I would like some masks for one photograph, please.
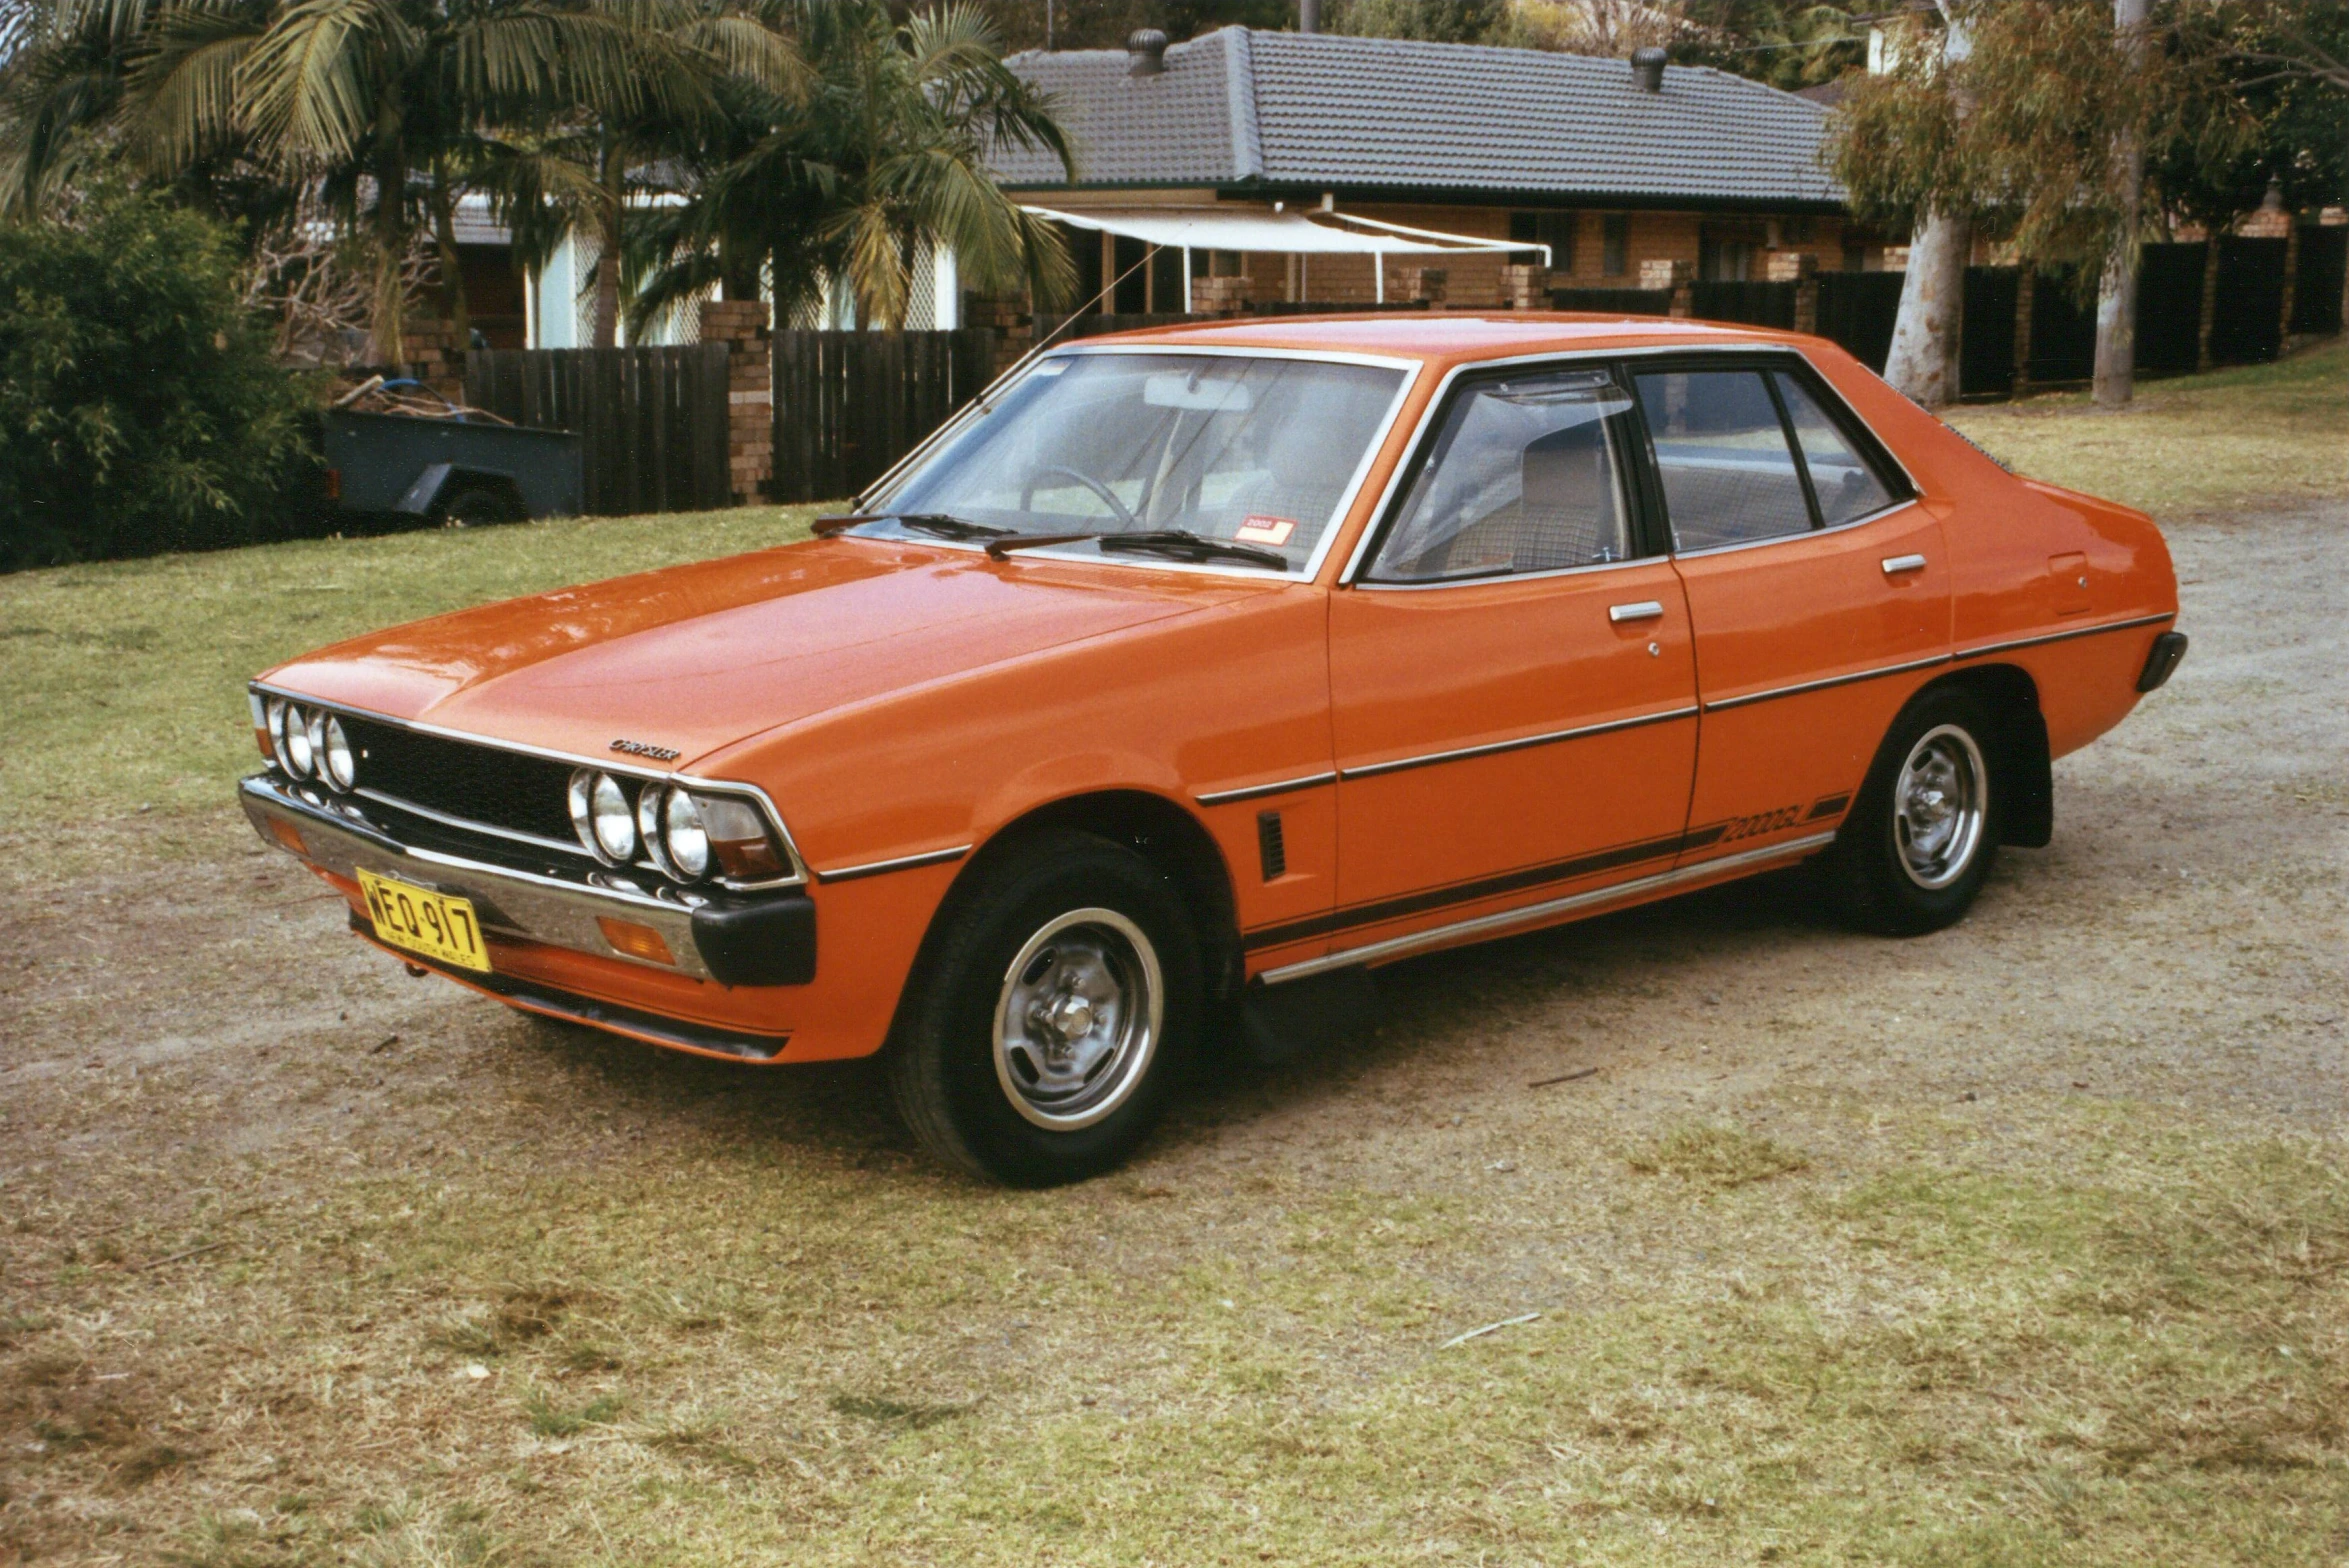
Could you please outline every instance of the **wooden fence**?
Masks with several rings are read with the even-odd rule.
[[[978,393],[993,377],[994,338],[986,328],[967,328],[942,332],[794,331],[777,333],[773,339],[774,494],[785,503],[839,498],[857,494]]]
[[[465,388],[467,402],[520,424],[582,433],[585,511],[596,516],[705,509],[730,505],[728,458],[728,353],[723,343],[691,346],[560,350],[473,350],[467,357]]]

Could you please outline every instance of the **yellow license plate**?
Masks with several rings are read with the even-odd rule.
[[[378,938],[391,946],[478,972],[491,970],[474,907],[468,899],[440,894],[359,869],[357,874]]]

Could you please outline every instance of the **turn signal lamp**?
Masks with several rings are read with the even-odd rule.
[[[608,916],[598,917],[598,925],[607,942],[615,952],[642,960],[674,967],[675,960],[661,933],[649,926]]]
[[[760,813],[750,803],[734,798],[704,795],[695,797],[710,856],[727,879],[743,882],[765,881],[783,877],[787,869],[780,851],[770,837]]]

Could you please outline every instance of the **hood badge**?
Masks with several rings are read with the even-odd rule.
[[[610,750],[666,763],[678,760],[682,754],[677,750],[628,739],[615,739],[610,742]]]

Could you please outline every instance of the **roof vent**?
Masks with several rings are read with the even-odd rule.
[[[1648,46],[1637,50],[1629,57],[1634,86],[1637,90],[1652,94],[1661,93],[1667,58],[1667,52],[1660,47]]]
[[[1157,29],[1144,28],[1131,33],[1127,41],[1129,56],[1129,75],[1144,76],[1161,74],[1166,70],[1165,55],[1169,41],[1166,33]]]

